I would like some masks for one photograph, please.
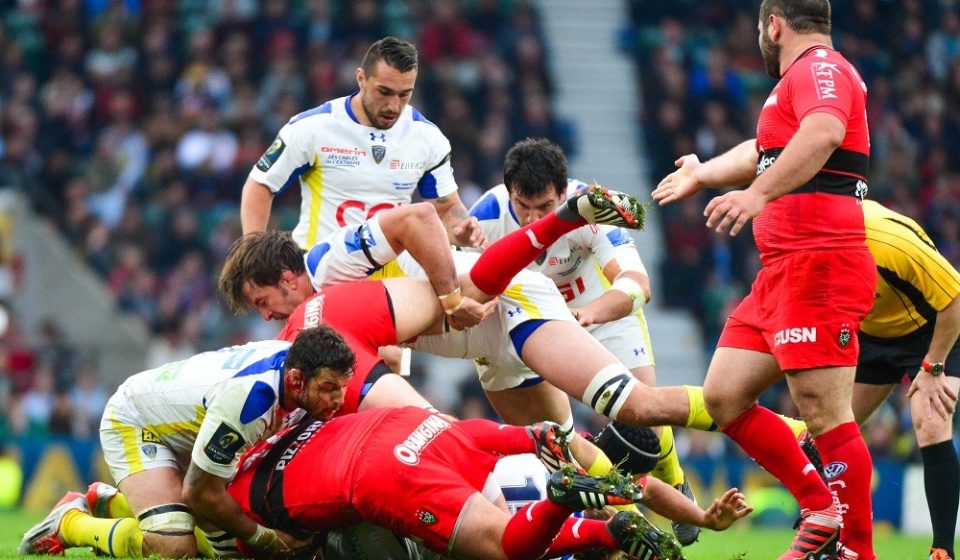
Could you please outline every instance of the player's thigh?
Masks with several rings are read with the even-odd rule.
[[[704,397],[708,411],[717,423],[721,426],[737,417],[755,403],[760,394],[770,385],[780,379],[782,375],[774,358],[769,353],[730,347],[718,347],[715,351],[710,363],[704,383]]]
[[[377,379],[359,404],[358,411],[379,408],[388,408],[410,406],[421,408],[432,408],[431,404],[412,386],[402,377],[396,374],[390,373],[381,376]]]
[[[439,325],[444,313],[439,300],[429,281],[425,278],[409,278],[391,278],[383,280],[384,285],[390,295],[398,341],[404,341],[425,333],[430,329]]]
[[[851,405],[855,374],[855,366],[841,366],[809,369],[789,372],[787,376],[787,383],[792,397],[811,434],[817,436],[841,424],[855,420]]]
[[[552,320],[543,323],[527,338],[522,348],[522,359],[534,371],[565,392],[578,398],[584,393],[596,373],[605,367],[619,363],[615,357],[585,330],[575,322]]]
[[[495,391],[487,390],[486,395],[494,409],[506,423],[516,425],[524,425],[546,420],[562,424],[571,419],[572,413],[568,396],[562,391],[548,382],[544,381],[527,387]]]
[[[889,395],[895,386],[892,384],[881,384],[859,383],[854,384],[852,396],[852,408],[856,422],[860,425],[867,421],[874,412]]]
[[[483,498],[481,494],[477,493],[470,498],[463,508],[457,530],[450,548],[452,557],[459,559],[477,559],[506,560],[502,547],[502,542],[504,531],[510,518],[510,514]]]
[[[931,410],[930,405],[926,400],[915,394],[910,400],[911,414],[919,445],[923,447],[946,441],[952,437],[952,427],[954,414],[950,414],[945,420],[935,410]],[[949,388],[956,394],[960,388],[960,377],[945,377],[944,380]]]

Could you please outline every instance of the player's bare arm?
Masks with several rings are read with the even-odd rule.
[[[624,270],[617,259],[613,259],[602,268],[603,274],[611,284],[611,289],[607,290],[604,294],[578,309],[572,309],[575,317],[582,326],[587,326],[609,322],[622,318],[634,312],[648,302],[651,294],[649,277],[640,270]]]
[[[846,127],[840,119],[830,113],[815,112],[802,119],[798,130],[773,164],[757,177],[748,189],[727,193],[711,200],[704,211],[707,221],[707,227],[714,228],[721,234],[729,229],[730,235],[736,235],[750,219],[759,214],[765,204],[793,191],[808,181],[819,171],[842,142],[846,133]]]
[[[738,520],[752,512],[753,508],[748,505],[743,494],[735,488],[730,489],[721,497],[715,500],[707,510],[702,509],[688,499],[676,489],[659,480],[652,477],[647,477],[644,493],[643,503],[653,511],[671,520],[693,524],[717,531],[725,530]]]
[[[743,142],[728,151],[705,162],[701,162],[696,154],[689,154],[682,156],[675,161],[676,171],[663,178],[652,193],[652,198],[662,206],[669,203],[686,198],[707,187],[720,188],[748,184],[755,178],[758,155],[755,138]]]
[[[434,205],[441,220],[447,229],[450,241],[454,245],[462,247],[482,247],[486,245],[487,241],[477,219],[469,215],[458,194],[455,192],[448,195],[439,197],[431,200]]]
[[[183,499],[197,517],[243,540],[252,546],[279,556],[292,556],[295,552],[308,546],[310,543],[299,540],[281,531],[263,527],[246,515],[237,503],[226,490],[227,480],[204,471],[191,462],[184,480],[183,491]]]
[[[242,192],[240,213],[242,230],[244,234],[254,231],[264,231],[268,225],[274,195],[268,187],[249,177],[244,185]]]
[[[957,391],[950,385],[956,383],[943,374],[933,375],[922,366],[906,394],[909,399],[919,398],[927,418],[933,418],[934,412],[944,420],[949,420],[955,412],[957,400]],[[928,364],[943,363],[960,335],[960,298],[955,298],[949,305],[938,313],[930,345],[924,360]]]

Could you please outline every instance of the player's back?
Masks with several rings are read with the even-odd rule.
[[[215,398],[228,387],[227,381],[233,379],[250,386],[257,382],[265,382],[276,390],[282,368],[290,343],[270,340],[253,342],[246,344],[198,354],[186,359],[133,375],[119,387],[114,398],[122,400],[125,408],[135,414],[141,425],[154,427],[157,435],[178,452],[190,448],[208,407]],[[238,410],[244,403],[240,401],[237,405]]]

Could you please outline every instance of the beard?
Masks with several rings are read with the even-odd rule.
[[[781,46],[767,37],[766,33],[762,33],[760,40],[760,48],[766,71],[773,78],[778,79],[781,77],[780,58],[781,50]]]
[[[384,123],[382,119],[374,112],[372,105],[366,98],[361,98],[361,102],[364,112],[374,128],[385,130],[391,128],[396,121],[395,120],[389,124]]]

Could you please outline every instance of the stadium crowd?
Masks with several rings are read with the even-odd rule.
[[[960,266],[960,172],[955,151],[960,137],[960,13],[953,2],[934,0],[833,2],[833,42],[860,71],[869,89],[867,112],[871,131],[871,177],[869,197],[915,219],[925,228],[951,263]],[[646,153],[652,180],[672,172],[677,156],[694,152],[704,161],[755,135],[757,115],[774,81],[767,76],[757,45],[755,3],[730,0],[714,2],[631,0],[631,24],[621,36],[622,45],[636,60],[642,95],[640,103]],[[712,351],[728,314],[746,293],[760,264],[749,227],[736,237],[689,225],[702,222],[701,214],[712,192],[659,209],[667,245],[661,270],[663,303],[669,307],[688,310],[699,322],[707,355]],[[917,450],[904,395],[906,384],[863,430],[875,458],[916,458]],[[787,414],[796,413],[785,389],[765,395],[766,404]],[[692,433],[694,453],[710,443]],[[722,453],[722,444],[716,441],[713,453]]]
[[[149,367],[190,356],[200,350],[274,335],[276,327],[254,318],[233,316],[216,300],[214,279],[230,243],[240,235],[238,204],[244,179],[279,129],[292,115],[356,89],[354,70],[371,40],[390,34],[414,40],[420,49],[421,67],[414,104],[446,133],[454,147],[453,162],[462,198],[468,207],[488,186],[498,183],[504,152],[517,140],[528,136],[549,137],[570,151],[572,137],[550,106],[552,86],[538,14],[530,0],[472,0],[463,2],[314,0],[310,1],[82,1],[26,3],[7,11],[0,32],[4,56],[0,66],[3,134],[0,161],[8,186],[21,188],[104,280],[119,309],[143,318],[154,334],[146,362]],[[72,403],[73,379],[91,368],[74,364],[67,371],[32,356],[39,351],[28,343],[44,333],[8,334],[6,344],[28,359],[11,361],[12,377],[0,376],[0,402],[11,402],[7,424],[13,433],[61,432],[54,410]],[[299,199],[281,196],[273,212],[277,228],[292,229],[297,219]],[[70,428],[65,431],[86,434],[90,431]]]

